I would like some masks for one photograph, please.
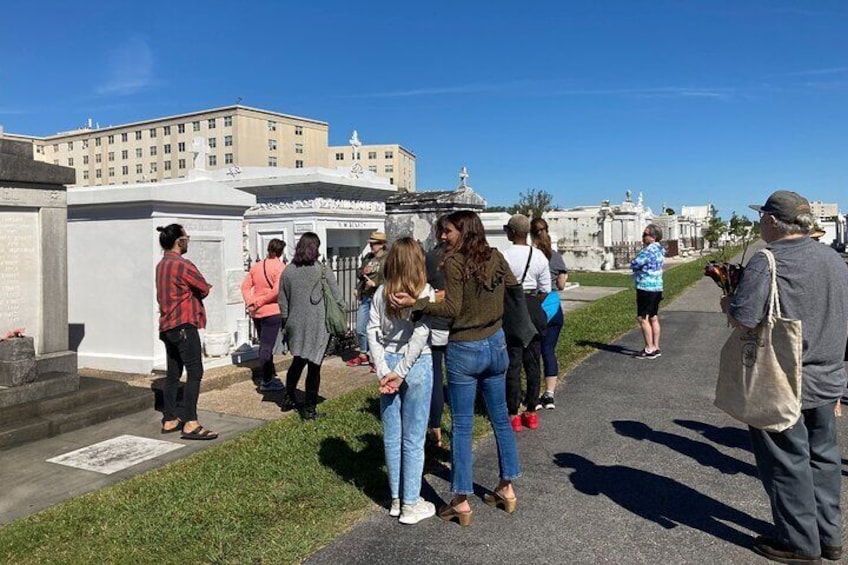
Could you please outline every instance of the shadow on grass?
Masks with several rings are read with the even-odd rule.
[[[751,548],[751,535],[724,523],[726,522],[761,535],[768,535],[772,529],[771,525],[701,493],[673,479],[630,467],[615,465],[598,465],[579,455],[572,453],[559,453],[554,456],[554,462],[561,467],[574,470],[569,474],[569,480],[578,491],[591,496],[603,495],[626,510],[666,529],[671,529],[679,525],[685,525],[744,548]]]
[[[638,355],[639,351],[623,346],[615,344],[599,343],[601,342],[582,340],[577,340],[574,345],[589,347],[596,349],[628,356]]]
[[[356,441],[364,446],[360,449],[353,449],[348,441],[340,437],[330,437],[323,440],[319,450],[319,460],[321,464],[332,470],[344,481],[353,485],[378,504],[386,504],[389,497],[388,484],[388,479],[382,463],[384,459],[383,441],[381,436],[371,433],[357,436]]]
[[[743,473],[752,477],[757,477],[756,467],[720,452],[714,447],[706,443],[690,439],[676,434],[655,430],[643,423],[634,421],[613,421],[612,425],[618,434],[640,441],[646,440],[665,446],[674,451],[691,458],[704,467],[711,467],[725,474],[732,474]]]

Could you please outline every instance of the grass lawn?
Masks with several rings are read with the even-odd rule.
[[[578,283],[582,286],[626,287],[633,287],[633,277],[627,273],[599,272],[570,271],[568,275],[568,282]]]
[[[388,495],[383,458],[378,393],[368,387],[322,404],[323,419],[303,425],[296,417],[283,419],[170,465],[65,503],[0,528],[0,563],[274,563],[295,563],[331,540]],[[572,367],[597,349],[593,344],[608,343],[634,327],[634,292],[630,290],[598,301],[569,315],[557,351],[564,370]],[[665,296],[670,299],[701,277],[707,257],[673,268],[665,273]],[[479,437],[489,428],[480,417],[475,432]],[[450,428],[448,412],[444,427]]]

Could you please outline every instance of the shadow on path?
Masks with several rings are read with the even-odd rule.
[[[679,525],[685,525],[744,548],[751,548],[751,535],[723,523],[728,522],[757,534],[766,535],[772,530],[770,525],[703,494],[670,478],[625,466],[616,465],[608,466],[598,465],[579,455],[571,453],[559,453],[554,456],[554,462],[561,467],[574,470],[568,477],[577,491],[594,496],[602,494],[623,508],[666,529],[672,529]]]
[[[604,343],[584,340],[578,340],[575,345],[591,347],[595,349],[619,354],[629,356],[638,355],[639,351],[621,345]]]
[[[713,446],[678,435],[666,432],[654,430],[644,423],[633,421],[613,421],[612,425],[618,434],[640,441],[646,440],[663,445],[683,455],[690,457],[702,466],[714,468],[724,474],[732,474],[743,473],[752,477],[757,478],[756,467],[720,452]]]
[[[719,427],[701,422],[689,420],[674,419],[674,423],[680,426],[698,433],[710,441],[717,444],[732,448],[742,449],[751,452],[752,450],[750,436],[748,431],[744,429],[736,427]]]

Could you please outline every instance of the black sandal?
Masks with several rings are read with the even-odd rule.
[[[193,440],[213,440],[218,438],[218,434],[206,429],[199,425],[197,427],[190,431],[183,430],[181,437],[182,439]]]

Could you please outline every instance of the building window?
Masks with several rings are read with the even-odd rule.
[[[193,121],[192,124],[192,128],[194,132],[196,132],[200,131],[200,121]]]
[[[295,135],[303,135],[303,127],[301,126],[295,126]]]
[[[110,162],[115,160],[115,153],[113,152],[109,152],[107,156],[108,161],[110,161]]]
[[[216,119],[214,118],[210,118],[212,119],[208,119],[208,129],[215,129],[216,127]]]
[[[163,146],[163,150],[165,154],[170,154],[171,152],[171,144],[166,144]]]
[[[185,142],[178,142],[178,152],[185,152]]]
[[[124,176],[128,175],[128,173],[129,167],[125,165],[123,166],[122,167],[122,175]]]
[[[72,157],[69,157],[68,160],[68,166],[72,167],[74,163],[74,162]]]
[[[127,134],[126,132],[121,134],[121,138],[122,142],[127,142],[128,140],[128,132]]]
[[[157,164],[156,162],[152,162],[151,164],[150,162],[150,172],[152,173],[156,173],[158,169],[157,168]]]
[[[393,151],[389,150],[387,151],[385,151],[385,158],[388,159],[392,159],[393,157]]]
[[[136,148],[135,150],[135,154],[136,158],[141,158],[143,154],[143,152],[142,148]]]
[[[149,138],[156,138],[157,136],[157,129],[155,128],[150,128],[149,131]]]
[[[100,147],[102,142],[102,138],[98,137],[96,138],[95,139],[95,145],[96,147]]]
[[[102,155],[100,154],[96,154],[95,157],[95,162],[97,163],[101,163],[102,159]]]
[[[67,147],[69,151],[73,150],[73,142],[71,141],[67,143]]]
[[[184,159],[179,159],[178,162],[178,168],[181,169],[185,169],[186,167],[186,160]]]
[[[84,170],[83,173],[83,178],[84,180],[88,180],[89,178],[89,172],[88,170]]]
[[[268,131],[276,131],[276,127],[277,125],[276,121],[270,120],[267,121]]]
[[[113,135],[108,135],[107,142],[109,144],[114,144],[115,138],[115,136]]]
[[[122,150],[121,152],[121,156],[122,160],[126,160],[128,157],[128,150]]]
[[[102,170],[100,169],[96,169],[95,171],[95,175],[98,179],[102,178]]]
[[[172,162],[169,160],[164,162],[164,170],[169,171],[171,170],[172,166]]]
[[[295,168],[303,168],[303,161],[301,160],[296,160],[295,163]]]
[[[58,152],[59,146],[58,144],[53,144],[53,149],[54,153],[57,152]]]
[[[185,133],[185,124],[178,124],[178,133]]]
[[[142,138],[142,133],[139,129],[138,131],[135,131],[135,139],[137,140],[141,140]]]
[[[224,119],[224,127],[231,127],[232,125],[232,116],[225,116]]]
[[[344,153],[336,153],[335,155],[335,159],[338,161],[343,161],[344,159]]]
[[[210,148],[216,148],[217,144],[217,142],[216,138],[212,137],[213,138],[208,138],[208,144]]]
[[[171,135],[171,126],[164,126],[163,129],[163,135]]]
[[[155,156],[157,153],[157,147],[155,146],[150,146],[149,149],[150,156]]]
[[[277,141],[274,139],[270,139],[269,138],[268,143],[269,150],[276,150],[277,148]]]
[[[373,173],[376,173],[377,171],[377,166],[375,165],[370,165],[369,167],[368,165],[368,170]]]
[[[224,157],[225,157],[225,164],[232,164],[233,162],[233,154],[231,153],[226,153]]]
[[[298,143],[296,144],[295,145],[295,153],[298,154],[303,154],[304,152],[303,144]]]
[[[384,172],[387,173],[393,173],[393,165],[385,165]]]
[[[377,157],[377,152],[375,151],[369,151],[368,154],[368,159],[371,160],[376,159]]]
[[[83,158],[83,164],[85,165],[89,164],[89,157],[88,155],[84,155]]]
[[[390,184],[394,185],[392,184],[394,184],[394,180],[393,177],[390,177],[389,180],[390,180]]]
[[[114,167],[109,167],[108,170],[108,176],[110,177],[114,177],[115,175],[115,171]]]
[[[136,173],[139,174],[143,173],[143,165],[141,164],[137,164],[136,167]]]
[[[214,155],[209,155],[208,158],[208,162],[209,166],[216,166],[217,164],[217,157]]]
[[[227,148],[228,147],[233,145],[232,139],[232,135],[228,135],[224,137],[224,144]]]
[[[82,140],[82,147],[83,149],[87,149],[89,145],[89,141],[87,139],[83,139],[85,140]]]
[[[275,156],[270,156],[268,159],[268,166],[271,167],[276,167],[277,165],[277,157]]]

